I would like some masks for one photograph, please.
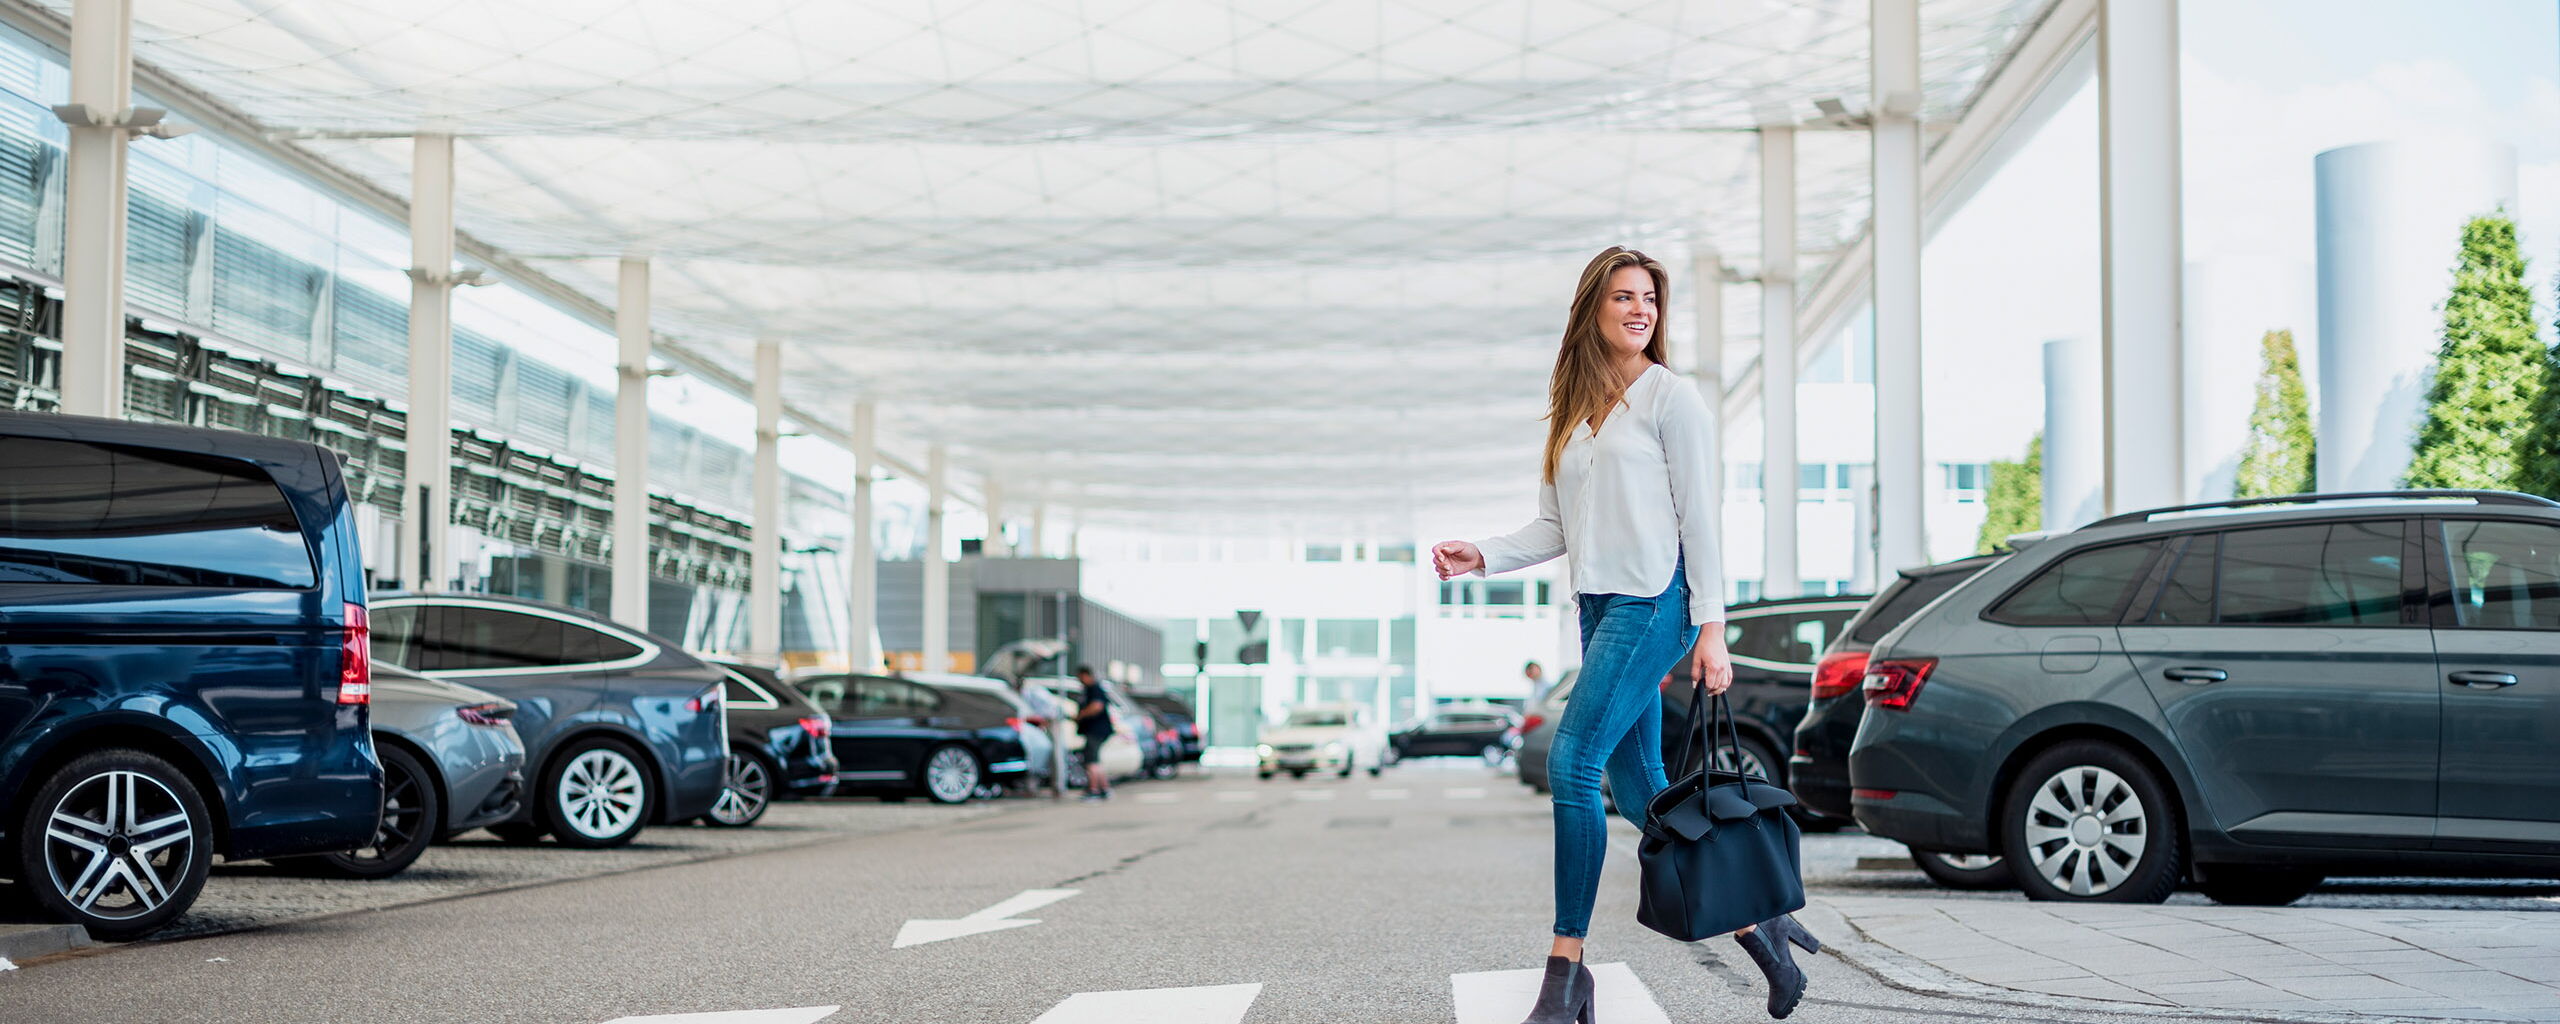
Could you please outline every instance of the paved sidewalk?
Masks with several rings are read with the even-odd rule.
[[[2512,1021],[2560,1019],[2560,913],[2469,910],[2440,911],[2190,906],[2067,905],[2006,900],[1942,901],[1824,895],[1815,901],[1838,913],[1865,938],[1964,981],[2023,992],[2184,1009],[2306,1015]]]

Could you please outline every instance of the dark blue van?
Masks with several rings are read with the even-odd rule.
[[[236,860],[352,849],[370,842],[380,812],[381,770],[368,727],[370,691],[366,597],[352,509],[335,455],[316,445],[234,432],[0,411],[0,802],[0,865],[43,909],[108,941],[142,936],[184,912],[199,894],[213,856]]]

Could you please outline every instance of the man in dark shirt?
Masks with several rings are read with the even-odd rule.
[[[1086,772],[1087,790],[1084,799],[1100,800],[1109,798],[1110,788],[1106,770],[1102,767],[1100,751],[1113,733],[1107,694],[1090,666],[1078,666],[1074,673],[1084,687],[1076,714],[1077,728],[1083,740],[1080,756]]]

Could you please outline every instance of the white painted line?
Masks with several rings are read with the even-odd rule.
[[[1334,800],[1336,795],[1330,791],[1305,791],[1293,794],[1294,799],[1301,802],[1328,802]]]
[[[1260,984],[1237,985],[1104,992],[1075,994],[1036,1019],[1032,1024],[1240,1024],[1262,988]]]
[[[1457,974],[1450,976],[1458,1024],[1514,1024],[1534,1006],[1543,978],[1542,968]],[[1597,991],[1592,1019],[1610,1024],[1669,1024],[1669,1018],[1645,986],[1624,963],[1590,965]]]
[[[1259,799],[1259,794],[1249,791],[1224,791],[1216,793],[1215,798],[1218,802],[1238,803],[1245,802],[1252,802]]]
[[[18,970],[17,966],[6,957],[0,957],[0,972]]]
[[[1486,790],[1479,787],[1454,787],[1446,790],[1445,795],[1449,799],[1465,800],[1470,799],[1483,799],[1486,795]]]
[[[1408,798],[1409,790],[1398,788],[1378,789],[1369,791],[1369,799],[1382,801],[1403,800]]]
[[[1180,802],[1181,794],[1169,793],[1141,793],[1136,796],[1136,802],[1150,804],[1170,804]]]
[[[1014,915],[1029,912],[1076,895],[1081,890],[1065,889],[1035,889],[1025,891],[987,908],[956,919],[912,919],[903,923],[893,943],[893,949],[1037,924],[1039,920],[1015,919]]]
[[[735,1011],[720,1011],[676,1014],[620,1017],[604,1024],[813,1024],[835,1014],[840,1006],[812,1007]]]

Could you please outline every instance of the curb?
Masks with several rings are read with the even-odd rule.
[[[1809,902],[1857,938],[1849,942],[1825,943],[1823,949],[1890,988],[1930,996],[2025,1007],[2149,1017],[2158,1019],[2260,1022],[2267,1024],[2445,1024],[2449,1022],[2488,1024],[2513,1018],[2481,1017],[2433,1017],[2312,1011],[2274,1011],[2196,1006],[2172,1006],[2031,992],[1992,985],[1959,976],[1870,937],[1849,918],[1817,897]]]
[[[0,961],[21,962],[87,947],[93,944],[81,926],[68,924],[0,924]]]

